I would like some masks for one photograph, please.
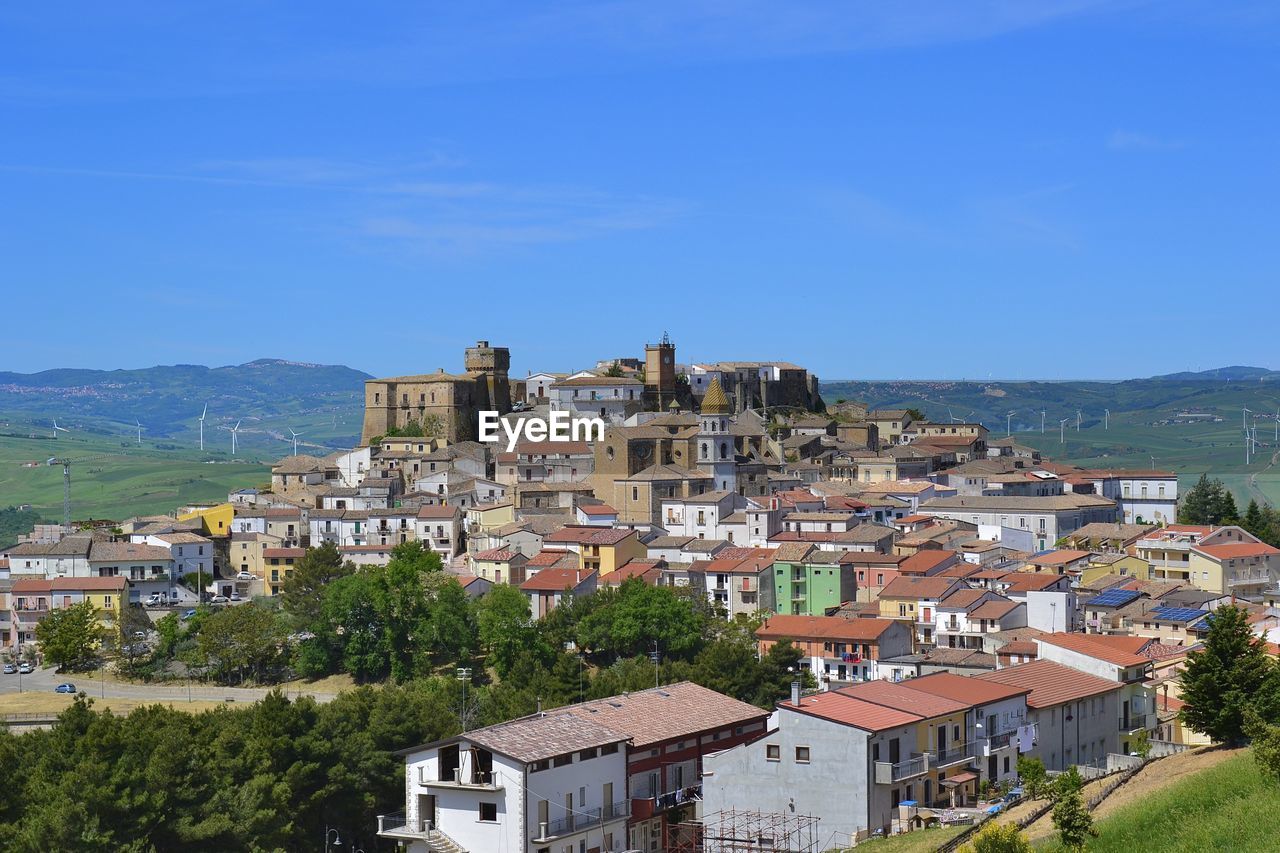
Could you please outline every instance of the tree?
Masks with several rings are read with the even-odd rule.
[[[1209,628],[1203,648],[1188,653],[1186,667],[1180,675],[1181,697],[1186,704],[1180,712],[1180,719],[1194,730],[1206,734],[1215,741],[1237,746],[1245,742],[1244,723],[1245,711],[1252,706],[1273,711],[1276,703],[1276,663],[1266,652],[1264,641],[1253,634],[1243,610],[1230,605],[1222,605],[1209,618]]]
[[[1084,786],[1084,780],[1077,768],[1073,765],[1053,779],[1048,785],[1049,798],[1056,802],[1082,791]]]
[[[314,624],[321,617],[324,589],[328,584],[355,572],[355,565],[343,559],[333,542],[326,542],[320,546],[308,549],[295,565],[294,569],[286,578],[283,585],[281,603],[285,612],[292,616],[301,628],[314,630]]]
[[[1253,708],[1246,710],[1244,726],[1246,735],[1250,738],[1253,756],[1261,774],[1267,782],[1273,786],[1280,785],[1280,727],[1266,722]]]
[[[1236,523],[1239,513],[1233,496],[1220,479],[1210,480],[1207,474],[1202,474],[1201,478],[1183,497],[1178,515],[1178,521],[1184,524],[1207,525],[1217,526]]]
[[[537,630],[532,621],[529,600],[517,587],[506,584],[494,585],[477,603],[475,615],[479,641],[488,652],[487,662],[501,678],[506,678],[511,672],[516,660],[523,651],[533,651],[537,645]]]
[[[1266,520],[1256,500],[1252,498],[1248,505],[1244,516],[1241,520],[1241,525],[1246,531],[1255,536],[1262,538],[1266,532]]]
[[[233,673],[242,681],[251,670],[260,677],[264,668],[272,664],[280,654],[283,637],[274,612],[268,607],[251,603],[219,610],[208,616],[200,625],[197,641],[198,659],[216,679],[226,681]]]
[[[1002,824],[995,820],[990,820],[973,838],[970,843],[961,848],[962,853],[1029,853],[1032,849],[1026,837],[1015,824]]]
[[[919,422],[926,422],[926,415],[919,408],[908,408],[904,410],[906,414],[912,421]]]
[[[87,600],[70,606],[52,610],[36,625],[36,637],[45,658],[61,670],[72,670],[86,668],[93,659],[105,635],[99,620],[97,610],[93,603]]]
[[[612,378],[621,378],[624,374],[619,362],[616,359],[610,366],[605,373],[605,376]]]
[[[1152,750],[1152,745],[1150,735],[1147,729],[1141,729],[1133,739],[1131,745],[1131,752],[1137,755],[1145,760],[1149,757]]]
[[[1026,794],[1033,799],[1039,799],[1047,792],[1048,778],[1046,769],[1041,759],[1020,755],[1017,759],[1017,771]]]
[[[1087,839],[1099,834],[1093,825],[1093,819],[1084,801],[1080,789],[1074,789],[1060,797],[1054,806],[1052,813],[1053,826],[1058,830],[1060,842],[1063,848],[1074,853],[1085,850]]]

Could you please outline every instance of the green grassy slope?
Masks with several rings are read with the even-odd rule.
[[[142,448],[116,438],[64,434],[57,440],[0,434],[0,506],[31,504],[44,520],[59,521],[62,516],[63,479],[61,467],[42,464],[51,456],[72,458],[72,514],[75,519],[101,518],[120,519],[139,514],[167,512],[184,503],[223,500],[231,490],[269,482],[272,457],[253,450],[248,456],[233,460],[223,451],[173,450],[157,449],[156,442],[144,438]],[[24,466],[30,462],[42,463],[35,467]]]
[[[1133,853],[1137,851],[1158,851],[1195,853],[1208,850],[1235,851],[1274,851],[1280,848],[1280,789],[1266,785],[1258,772],[1251,753],[1245,753],[1208,770],[1192,775],[1149,797],[1122,808],[1096,824],[1100,834],[1087,845],[1090,853]],[[1048,843],[1044,849],[1061,849],[1056,843]]]

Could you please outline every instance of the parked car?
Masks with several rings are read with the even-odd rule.
[[[4,674],[14,674],[18,671],[16,666],[12,663],[8,663],[4,665],[3,670]]]
[[[77,692],[74,684],[70,683],[61,683],[55,689],[55,693],[66,694],[74,694]]]
[[[196,609],[192,608],[193,609],[188,609],[183,612],[180,617],[181,620],[187,620],[193,618],[196,614]]]
[[[237,579],[246,581],[254,579],[254,575],[247,571],[242,571],[237,574]]]
[[[232,591],[230,598],[231,601],[237,601],[241,600],[240,592],[236,591]]]
[[[146,632],[142,630],[135,630],[133,633],[133,638],[136,640],[142,640],[146,638]]]
[[[34,672],[34,668],[32,664],[24,661],[25,662],[20,663],[18,670],[20,674],[29,674]]]
[[[226,596],[219,594],[214,595],[209,599],[210,603],[219,604],[227,603],[229,600]]]

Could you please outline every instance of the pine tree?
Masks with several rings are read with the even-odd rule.
[[[1178,521],[1183,524],[1202,524],[1207,523],[1208,511],[1208,505],[1212,490],[1207,474],[1203,474],[1197,482],[1183,497],[1178,514]]]
[[[1275,703],[1276,663],[1266,652],[1264,641],[1252,633],[1244,610],[1225,604],[1209,617],[1209,629],[1203,649],[1188,653],[1186,669],[1180,674],[1181,696],[1186,705],[1180,713],[1182,721],[1196,731],[1209,735],[1215,741],[1238,747],[1245,741],[1244,714],[1251,707],[1271,708]]]
[[[1073,790],[1058,800],[1052,811],[1052,821],[1059,834],[1060,841],[1064,849],[1075,852],[1084,850],[1088,838],[1097,836],[1098,832],[1093,825],[1093,819],[1079,790]]]
[[[1247,532],[1262,539],[1265,531],[1266,522],[1256,500],[1251,499],[1241,522],[1241,525]]]

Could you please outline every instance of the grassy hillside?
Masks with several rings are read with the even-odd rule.
[[[193,365],[161,366],[137,370],[100,370],[64,369],[25,374],[0,372],[0,431],[25,435],[50,435],[52,419],[77,434],[111,440],[136,439],[136,424],[139,420],[145,429],[144,436],[180,448],[199,448],[199,418],[206,404],[205,447],[231,447],[227,429],[241,419],[240,444],[277,455],[283,454],[292,427],[313,450],[352,445],[358,438],[362,418],[364,373],[344,366],[316,365],[265,359],[240,365],[212,368]]]
[[[61,434],[59,440],[0,434],[0,506],[28,504],[45,520],[60,521],[62,516],[63,479],[61,467],[42,464],[51,456],[72,458],[72,512],[75,519],[100,518],[120,519],[139,514],[167,512],[184,503],[226,499],[228,491],[267,482],[271,473],[267,462],[275,458],[251,451],[233,461],[226,452],[158,449],[155,441],[145,439],[141,448],[115,438]]]
[[[1096,824],[1100,835],[1089,843],[1088,849],[1100,853],[1129,853],[1151,850],[1192,853],[1209,850],[1236,851],[1275,851],[1280,843],[1280,790],[1266,785],[1258,772],[1251,753],[1244,753],[1206,771],[1190,776],[1150,796],[1123,807]],[[1048,843],[1044,849],[1061,849],[1054,843]]]
[[[1036,446],[1055,460],[1093,466],[1148,468],[1152,466],[1178,471],[1184,489],[1204,472],[1224,480],[1242,502],[1254,497],[1280,504],[1280,472],[1271,462],[1280,447],[1275,435],[1276,413],[1280,412],[1280,389],[1274,373],[1254,368],[1232,368],[1214,373],[1115,382],[824,382],[822,395],[829,405],[841,398],[862,400],[877,408],[918,408],[934,421],[946,422],[951,418],[982,422],[995,437],[1004,436],[1008,424],[1023,442]],[[1257,427],[1258,455],[1245,467],[1242,407],[1253,409],[1249,424]],[[1064,443],[1060,443],[1059,420],[1069,418]],[[1208,422],[1189,422],[1188,414],[1208,416]],[[1076,411],[1080,411],[1081,431],[1075,431]],[[1110,412],[1109,429],[1104,428],[1107,408]]]

